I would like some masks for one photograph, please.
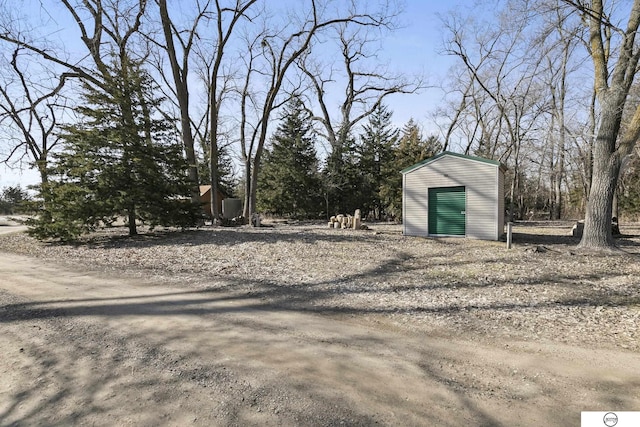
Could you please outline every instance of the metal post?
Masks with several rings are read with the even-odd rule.
[[[507,249],[511,249],[512,245],[512,227],[513,223],[512,222],[508,222],[507,225]]]

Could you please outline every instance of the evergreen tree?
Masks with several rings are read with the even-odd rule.
[[[320,181],[318,171],[318,161],[314,145],[315,141],[312,131],[312,122],[299,99],[294,99],[287,107],[281,117],[281,122],[272,138],[272,147],[265,151],[259,178],[257,193],[259,210],[279,215],[286,215],[294,217],[316,217],[321,210],[320,191]]]
[[[31,199],[29,193],[19,185],[15,186],[9,186],[4,188],[0,193],[0,214],[9,214],[9,215],[21,213],[28,210],[28,203]]]
[[[435,136],[430,136],[425,140],[418,125],[411,118],[408,123],[403,127],[398,143],[393,152],[392,160],[384,165],[383,172],[385,179],[380,188],[380,198],[387,214],[399,221],[402,216],[402,176],[400,172],[406,168],[435,155],[442,150],[442,145]]]
[[[144,221],[152,227],[158,225],[183,227],[195,224],[198,208],[189,201],[189,184],[187,178],[187,164],[183,157],[181,145],[173,139],[166,122],[153,118],[159,101],[153,98],[151,80],[141,67],[124,56],[111,66],[111,77],[104,91],[85,85],[82,97],[85,104],[75,109],[81,118],[79,122],[64,129],[65,150],[54,157],[51,181],[42,189],[49,192],[51,202],[45,207],[46,211],[33,223],[32,234],[42,238],[73,239],[102,225],[109,225],[118,217],[125,216],[130,236],[137,234],[136,220]]]
[[[355,141],[351,136],[347,136],[343,144],[333,148],[325,163],[322,173],[322,182],[324,203],[327,216],[343,213],[353,212],[361,207],[360,189],[362,180],[358,168]]]
[[[397,143],[399,131],[392,127],[391,121],[392,113],[384,105],[380,104],[370,117],[368,123],[364,126],[363,133],[360,137],[360,143],[357,148],[358,156],[358,167],[361,178],[359,192],[361,207],[363,214],[369,213],[377,219],[381,219],[385,214],[380,192],[383,185],[388,180],[390,172],[387,165],[393,161],[393,151]]]

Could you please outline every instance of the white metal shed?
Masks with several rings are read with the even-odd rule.
[[[401,171],[403,175],[403,234],[414,236],[455,236],[497,241],[504,233],[504,173],[506,169],[500,162],[492,160],[449,152],[444,152]]]

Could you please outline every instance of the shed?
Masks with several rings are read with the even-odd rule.
[[[400,171],[403,176],[403,234],[413,236],[455,236],[497,241],[504,233],[504,178],[505,166],[497,161],[449,152],[444,152]]]
[[[212,217],[211,204],[211,185],[199,185],[200,195],[200,199],[203,204],[203,208],[204,212],[208,217]],[[217,191],[218,197],[217,204],[219,213],[222,213],[222,200],[227,197],[219,190]]]

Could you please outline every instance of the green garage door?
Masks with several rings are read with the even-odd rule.
[[[465,194],[465,187],[447,187],[445,188],[432,188],[428,189],[428,233],[434,235],[456,235],[465,236],[466,199]]]

